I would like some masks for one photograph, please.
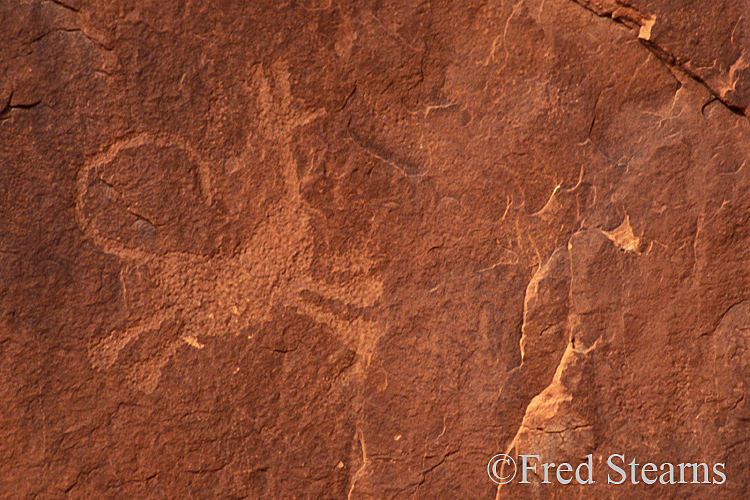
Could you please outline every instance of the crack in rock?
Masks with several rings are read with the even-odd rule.
[[[599,17],[610,18],[614,21],[624,25],[631,30],[638,30],[637,39],[671,70],[679,71],[702,85],[725,106],[732,112],[750,117],[750,108],[731,101],[728,97],[728,93],[734,88],[730,85],[723,89],[719,89],[705,78],[689,68],[684,60],[672,53],[666,48],[654,42],[652,38],[652,29],[657,21],[657,16],[642,12],[634,7],[626,4],[619,0],[571,0]],[[737,72],[748,67],[749,63],[741,55],[730,70],[729,79],[730,83],[734,80]]]

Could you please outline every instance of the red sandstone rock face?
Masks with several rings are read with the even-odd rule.
[[[518,2],[188,2],[57,0],[9,0],[0,4],[0,363],[2,408],[0,498],[329,498],[338,499],[569,498],[738,499],[750,494],[750,352],[750,26],[748,1],[598,0],[522,0]],[[614,453],[648,463],[725,463],[725,484],[607,485],[607,458]],[[488,478],[487,463],[497,453],[540,455],[541,461],[579,465],[591,454],[596,483],[588,485],[543,484],[540,474],[499,487]]]

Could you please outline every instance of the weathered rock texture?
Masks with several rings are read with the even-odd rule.
[[[0,9],[0,499],[465,499],[545,498],[738,499],[750,495],[750,24],[749,0],[654,0],[382,1],[2,0]],[[540,454],[544,460],[577,464],[592,453],[597,472],[595,485],[495,485],[486,474],[489,457],[503,452]],[[725,485],[607,485],[606,458],[614,452],[645,462],[726,462]]]

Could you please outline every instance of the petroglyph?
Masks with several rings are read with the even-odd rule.
[[[382,294],[382,283],[370,275],[374,261],[366,255],[326,256],[330,267],[351,277],[342,284],[318,280],[312,274],[311,233],[309,211],[299,193],[300,181],[290,145],[294,130],[321,116],[323,110],[305,111],[291,97],[287,73],[283,65],[276,65],[268,78],[261,67],[256,70],[253,84],[262,113],[262,132],[279,146],[285,193],[269,217],[262,221],[244,247],[237,254],[208,256],[174,245],[179,238],[169,239],[169,220],[159,220],[159,203],[169,203],[169,198],[157,200],[139,199],[138,185],[162,181],[160,192],[173,192],[175,197],[193,197],[197,224],[210,223],[212,198],[210,167],[184,140],[160,134],[145,133],[117,143],[80,169],[77,185],[77,221],[84,233],[104,251],[119,258],[123,266],[121,277],[124,301],[132,320],[120,330],[114,331],[90,348],[90,363],[99,370],[106,370],[116,364],[122,350],[143,336],[157,335],[170,324],[181,324],[179,336],[167,340],[156,356],[130,367],[132,383],[146,392],[152,392],[158,383],[161,370],[178,348],[185,346],[201,349],[203,344],[200,339],[225,335],[240,335],[271,319],[274,309],[290,307],[320,323],[324,324],[360,354],[361,361],[368,362],[378,334],[375,321],[358,316],[345,318],[305,298],[309,294],[331,301],[338,301],[357,311],[374,306]],[[147,153],[156,149],[161,154],[168,150],[177,163],[171,170],[180,174],[165,180],[154,179],[142,163],[151,161]],[[203,240],[202,245],[210,248],[213,242]],[[193,234],[202,236],[199,226]],[[116,167],[132,169],[123,172]]]

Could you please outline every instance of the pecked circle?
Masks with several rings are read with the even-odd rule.
[[[173,252],[204,256],[213,255],[222,250],[234,232],[229,229],[227,216],[215,207],[210,170],[190,147],[176,140],[144,134],[135,138],[118,143],[84,167],[78,177],[78,215],[80,226],[100,245],[125,252],[134,251],[159,255]]]

